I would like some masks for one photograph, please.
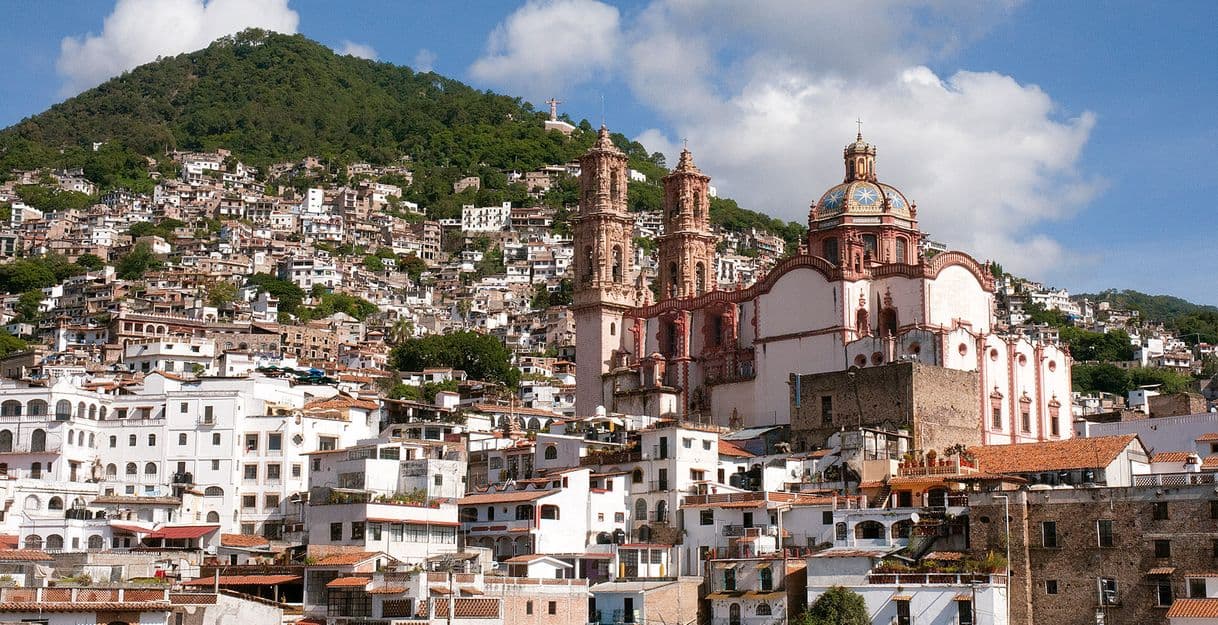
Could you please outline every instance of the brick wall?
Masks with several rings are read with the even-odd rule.
[[[852,376],[844,371],[799,376],[798,384],[792,383],[791,421],[792,437],[796,449],[809,449],[824,446],[828,438],[843,427],[853,427],[860,424],[859,411],[862,411],[861,425],[872,427],[909,427],[914,435],[914,447],[922,449],[942,449],[958,443],[970,445],[980,444],[979,381],[976,373],[917,363],[896,363],[859,369]],[[831,418],[826,420],[823,407],[832,407]],[[794,400],[797,387],[800,395],[798,403]]]
[[[1095,623],[1097,610],[1103,610],[1106,625],[1165,624],[1167,607],[1157,605],[1156,581],[1168,580],[1176,598],[1187,597],[1187,576],[1218,571],[1214,542],[1218,540],[1218,520],[1211,518],[1210,501],[1218,498],[1211,485],[1174,488],[1131,488],[1009,492],[1012,578],[1011,625],[1051,623]],[[970,497],[970,533],[973,552],[982,557],[988,551],[1005,552],[1005,532],[1002,501],[984,494]],[[1100,576],[1117,579],[1118,606],[1100,606],[1098,584]],[[1096,529],[1100,519],[1112,521],[1113,546],[1100,547]],[[1045,547],[1042,522],[1056,522],[1057,547]],[[1156,557],[1155,540],[1169,540],[1170,557]],[[1167,519],[1154,519],[1154,503],[1166,504]],[[1174,569],[1168,576],[1153,576],[1147,573],[1154,569]],[[1056,582],[1057,594],[1050,593],[1046,585]]]

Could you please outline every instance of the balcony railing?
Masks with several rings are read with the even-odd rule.
[[[1006,575],[981,573],[873,573],[868,575],[867,583],[872,584],[898,585],[905,586],[916,584],[925,585],[962,585],[981,584],[1006,585]]]
[[[1215,484],[1215,473],[1161,473],[1146,475],[1134,475],[1133,486],[1138,487],[1165,486],[1180,486],[1206,484]]]

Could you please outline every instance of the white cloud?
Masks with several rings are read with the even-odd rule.
[[[353,56],[364,59],[375,60],[378,58],[376,50],[371,46],[354,42],[348,40],[344,40],[338,52],[339,54]]]
[[[118,0],[111,14],[104,19],[101,35],[88,34],[77,37],[64,37],[56,69],[65,81],[62,91],[67,95],[72,95],[137,66],[154,60],[159,56],[170,56],[204,47],[219,37],[253,27],[288,33],[296,32],[299,19],[297,13],[288,7],[287,0]]]
[[[505,88],[528,99],[538,100],[560,94],[574,84],[594,80],[611,68],[621,40],[618,9],[596,0],[531,0],[511,15],[491,33],[485,54],[470,67],[470,75],[480,82]]]
[[[431,72],[434,68],[434,64],[437,58],[437,54],[425,48],[419,50],[415,55],[412,66],[416,72]]]

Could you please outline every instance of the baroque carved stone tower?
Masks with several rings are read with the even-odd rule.
[[[684,149],[674,171],[663,178],[664,196],[664,234],[659,237],[658,253],[660,286],[659,293],[661,299],[689,297],[697,296],[715,289],[715,239],[711,233],[709,223],[710,200],[708,190],[709,178],[696,167],[689,149]]]
[[[605,405],[603,375],[610,370],[615,351],[621,346],[622,320],[625,311],[642,303],[633,268],[633,239],[634,221],[627,211],[627,156],[611,142],[608,129],[602,126],[596,144],[580,158],[580,202],[578,214],[573,218],[575,255],[574,262],[575,279],[572,308],[576,326],[576,363],[579,382],[576,397],[576,412],[580,415],[591,415],[599,405]]]

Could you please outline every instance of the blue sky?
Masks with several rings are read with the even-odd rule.
[[[974,2],[970,0],[847,3],[642,1],[552,0],[528,3],[339,3],[303,0],[123,0],[8,4],[0,30],[10,61],[0,66],[0,126],[8,125],[159,50],[172,53],[234,25],[258,24],[302,33],[325,44],[400,64],[430,63],[436,72],[536,102],[556,94],[571,117],[599,121],[603,106],[608,125],[670,155],[687,138],[697,160],[723,194],[783,219],[805,220],[808,205],[841,177],[840,148],[853,138],[855,116],[863,117],[865,135],[879,147],[878,175],[918,202],[920,225],[938,239],[1026,275],[1077,291],[1116,287],[1176,295],[1218,305],[1218,258],[1207,243],[1217,221],[1211,199],[1218,195],[1218,3],[1208,1],[1148,2]]]

